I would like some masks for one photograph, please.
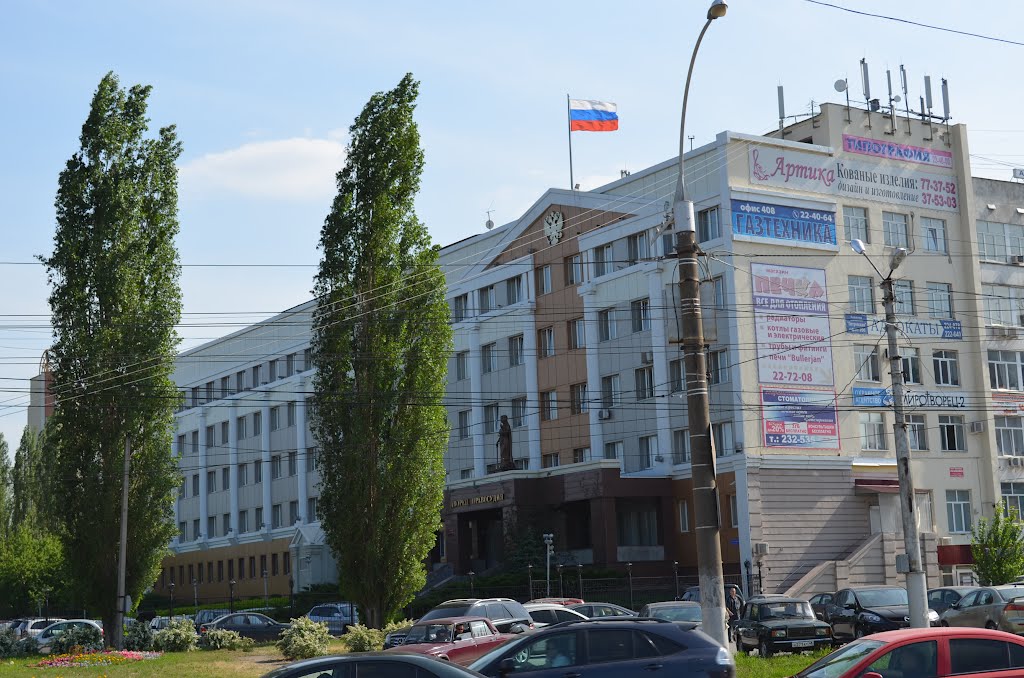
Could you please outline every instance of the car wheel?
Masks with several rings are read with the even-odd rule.
[[[863,628],[859,627],[855,628],[854,638],[857,639],[863,638],[866,634]]]
[[[950,626],[948,622],[949,621],[943,620],[941,621],[940,622],[940,626],[942,627],[946,627],[948,628]]]
[[[529,658],[529,652],[526,648],[515,655],[514,657],[517,663],[521,665],[525,665]]]
[[[997,625],[993,622],[992,621],[988,621],[985,625],[985,629],[995,630],[997,629]]]
[[[766,641],[762,641],[759,645],[759,653],[760,657],[765,658],[770,658],[773,654]]]

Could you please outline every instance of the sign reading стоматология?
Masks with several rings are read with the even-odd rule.
[[[835,393],[831,391],[820,391],[800,389],[785,389],[773,387],[762,387],[761,394],[764,443],[766,447],[779,447],[813,449],[840,449],[840,444]]]
[[[816,249],[838,250],[835,212],[744,200],[732,199],[731,205],[733,239],[763,242]]]

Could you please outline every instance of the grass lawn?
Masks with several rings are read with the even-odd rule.
[[[736,653],[734,657],[737,665],[737,678],[784,678],[792,676],[826,654],[828,652],[818,652],[813,654],[791,654],[777,655],[766,660],[759,657]]]

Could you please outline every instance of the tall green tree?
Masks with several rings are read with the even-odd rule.
[[[1004,503],[996,507],[995,514],[991,520],[980,518],[972,529],[971,550],[974,562],[974,569],[982,586],[992,586],[1005,584],[1013,581],[1024,575],[1024,527],[1016,509],[1008,508]]]
[[[17,527],[26,523],[35,523],[39,518],[40,505],[45,497],[45,492],[42,486],[42,433],[37,434],[27,425],[23,430],[22,435],[14,456],[14,464],[11,470],[12,506],[12,527]]]
[[[102,617],[108,640],[114,636],[123,461],[127,439],[131,439],[126,591],[135,601],[154,580],[173,534],[172,493],[181,479],[172,455],[173,411],[178,396],[171,375],[178,339],[175,329],[181,314],[178,255],[173,241],[178,231],[176,162],[182,150],[173,125],[148,136],[147,100],[152,88],[139,84],[123,90],[112,72],[100,81],[80,136],[81,147],[61,171],[56,202],[57,225],[52,256],[42,259],[48,271],[54,339],[50,357],[55,408],[47,427],[48,492],[59,499],[49,517],[69,554],[74,554],[73,585],[85,604]]]
[[[341,593],[361,606],[367,624],[378,628],[393,618],[425,583],[425,560],[439,530],[444,480],[443,455],[449,437],[442,397],[445,387],[446,363],[452,344],[444,278],[438,266],[438,252],[413,209],[425,160],[413,115],[419,85],[409,73],[393,90],[373,95],[351,127],[346,165],[337,175],[338,192],[321,232],[322,257],[313,292],[318,303],[313,324],[312,356],[316,369],[311,424],[318,446],[322,484],[318,510],[329,544],[338,562]]]
[[[0,432],[0,542],[6,539],[13,523],[14,511],[14,503],[12,483],[12,469],[8,453],[10,449],[4,436]]]

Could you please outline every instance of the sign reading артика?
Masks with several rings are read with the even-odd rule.
[[[885,141],[843,134],[843,151],[894,160],[913,162],[950,169],[953,168],[952,155],[949,151],[936,150],[889,141]]]
[[[838,247],[836,234],[835,211],[810,209],[744,200],[732,199],[731,204],[733,239],[837,251]]]
[[[830,155],[814,154],[775,147],[752,145],[749,151],[749,179],[752,184],[851,197],[945,211],[957,211],[959,192],[955,177],[923,172],[906,163],[889,165],[855,160],[840,160]]]

